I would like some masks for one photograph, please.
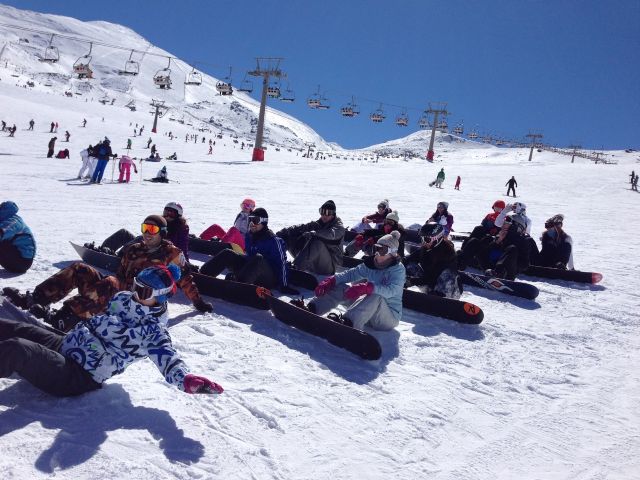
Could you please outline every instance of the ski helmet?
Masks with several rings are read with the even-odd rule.
[[[183,209],[181,205],[179,203],[175,202],[170,202],[166,204],[164,208],[167,209],[171,209],[175,211],[180,217],[183,215]]]
[[[504,209],[506,205],[504,201],[502,200],[496,200],[492,206],[493,209],[500,208],[498,209],[502,210]]]
[[[419,231],[419,235],[428,248],[426,249],[431,249],[436,247],[441,243],[445,236],[445,234],[443,226],[439,224],[434,222],[430,222],[423,225]]]
[[[149,267],[141,271],[134,279],[133,289],[139,299],[144,300],[154,297],[160,303],[165,303],[169,297],[173,295],[177,290],[176,281],[180,279],[181,275],[180,267],[172,263],[167,266],[160,265]]]
[[[526,214],[526,206],[524,203],[520,202],[516,202],[512,204],[512,208],[515,214]]]

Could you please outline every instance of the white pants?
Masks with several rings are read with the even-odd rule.
[[[82,165],[78,173],[78,177],[81,178],[86,169],[87,175],[89,175],[93,172],[90,171],[90,163],[91,165],[90,157],[86,156],[87,157],[82,157]]]
[[[353,324],[354,328],[361,330],[367,325],[376,330],[390,330],[394,328],[400,323],[388,306],[386,300],[381,296],[376,294],[364,295],[354,301],[344,298],[344,291],[350,285],[337,285],[332,291],[321,297],[315,297],[309,302],[315,306],[316,314],[323,315],[338,305],[343,305],[347,306],[346,312],[343,316],[349,319]]]

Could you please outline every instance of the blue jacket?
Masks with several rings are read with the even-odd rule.
[[[277,236],[265,226],[261,231],[254,235],[249,230],[245,235],[245,252],[248,257],[261,254],[269,264],[280,285],[284,286],[288,286],[288,270],[286,252],[286,246],[284,240]]]
[[[374,284],[374,288],[373,293],[381,296],[386,300],[387,304],[397,320],[401,320],[402,314],[402,304],[403,292],[406,276],[405,266],[399,262],[393,264],[383,269],[371,268],[367,266],[367,260],[363,263],[355,267],[339,273],[335,275],[336,285],[353,282],[358,282],[364,279]]]
[[[95,316],[76,325],[74,329],[65,335],[60,351],[62,355],[77,362],[90,374],[97,383],[101,383],[115,375],[122,373],[131,363],[146,358],[152,360],[167,382],[184,391],[184,378],[189,372],[187,366],[179,357],[172,344],[166,325],[166,304],[154,307],[144,306],[132,300],[132,292],[123,291],[116,294],[109,303],[107,313]]]
[[[0,204],[0,241],[9,241],[18,249],[22,257],[26,259],[31,259],[35,258],[36,248],[35,240],[31,231],[20,216],[17,215],[18,207],[13,201],[6,201]]]

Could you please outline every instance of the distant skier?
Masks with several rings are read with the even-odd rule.
[[[445,179],[445,175],[444,168],[441,168],[440,173],[439,171],[435,180],[429,184],[430,187],[435,186],[438,188],[442,188],[442,184]]]
[[[457,176],[456,182],[454,188],[454,189],[459,190],[460,190],[461,177],[459,176]]]
[[[70,135],[69,131],[65,131],[65,141],[69,143]]]
[[[635,175],[635,171],[632,170],[632,171],[630,175],[630,184],[633,186],[634,181],[637,176]]]
[[[120,159],[119,166],[119,170],[120,172],[118,182],[121,183],[129,183],[130,179],[130,170],[132,166],[136,174],[138,173],[137,168],[132,158],[127,155],[122,155]]]
[[[57,137],[52,137],[49,142],[48,145],[48,149],[47,158],[52,158],[54,155],[55,141],[56,143]]]
[[[632,190],[637,192],[638,190],[637,186],[638,182],[638,175],[636,175],[633,182],[632,186]]]
[[[512,176],[504,186],[508,186],[507,194],[505,195],[510,196],[508,192],[513,192],[513,197],[516,197],[516,192],[514,188],[518,186],[517,181],[516,181],[514,176]]]
[[[152,139],[153,138],[149,137],[146,148],[150,148],[150,147],[152,143]],[[153,151],[152,149],[152,153],[153,155]],[[141,135],[141,130],[140,133]]]
[[[127,140],[127,144],[126,148],[127,150],[131,150],[132,146],[132,140],[130,138]]]
[[[35,123],[33,119],[32,118],[29,122],[29,126],[28,130],[34,131],[34,127]]]
[[[85,127],[86,127],[87,122],[86,117],[84,120],[83,118],[83,122],[82,126]]]
[[[55,121],[55,126],[54,133],[57,133],[58,127],[59,126],[57,121],[56,123]]]
[[[54,122],[51,122],[50,127],[50,132],[48,133],[52,133],[54,132],[55,124]]]
[[[86,172],[87,175],[91,175],[93,173],[90,168],[91,163],[90,156],[90,152],[93,148],[90,144],[89,147],[80,151],[81,161],[82,159],[82,164],[80,169],[78,173],[77,179],[80,180]]]

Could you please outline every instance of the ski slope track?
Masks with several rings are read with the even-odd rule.
[[[190,102],[212,102],[206,108],[223,110],[224,136],[207,156],[209,133],[162,117],[157,134],[151,135],[151,117],[142,102],[156,96],[150,76],[166,62],[146,57],[129,93],[115,93],[100,80],[108,62],[94,48],[100,94],[65,97],[67,86],[22,88],[29,75],[46,68],[70,70],[71,63],[46,66],[9,45],[3,55],[11,66],[0,68],[0,119],[18,127],[15,139],[0,131],[0,201],[13,200],[36,237],[38,252],[32,269],[20,276],[0,269],[0,285],[29,289],[79,258],[68,242],[100,241],[122,226],[136,233],[144,216],[160,212],[168,201],[180,202],[193,234],[198,234],[213,222],[230,227],[245,196],[267,209],[272,230],[318,218],[319,205],[332,198],[345,225],[353,225],[386,197],[404,225],[425,222],[441,199],[449,202],[456,231],[470,231],[506,192],[505,182],[514,174],[518,182],[518,200],[527,204],[535,238],[541,234],[545,218],[565,213],[565,228],[573,238],[575,267],[603,273],[602,283],[590,285],[523,277],[541,290],[534,302],[468,286],[462,298],[481,307],[486,317],[480,326],[465,325],[405,310],[399,326],[392,332],[372,332],[382,345],[382,359],[370,362],[283,324],[270,313],[215,300],[213,314],[199,314],[181,292],[170,300],[170,330],[173,342],[193,372],[211,377],[226,389],[220,396],[189,396],[168,385],[151,362],[139,362],[107,382],[101,390],[76,398],[54,399],[16,377],[0,380],[0,471],[4,479],[42,478],[233,479],[638,479],[640,442],[640,351],[638,257],[638,193],[629,190],[629,172],[639,169],[637,152],[606,152],[619,162],[610,166],[539,151],[529,163],[527,149],[505,149],[453,141],[436,144],[436,164],[416,159],[381,159],[377,162],[337,159],[315,160],[303,158],[295,151],[268,149],[265,162],[250,162],[251,152],[234,143],[230,135],[248,133],[248,123],[234,122],[227,103],[237,99],[212,95],[215,79]],[[147,157],[146,140],[151,136],[162,157],[177,152],[178,161],[143,162],[129,184],[106,184],[75,188],[66,184],[80,169],[79,151],[108,135],[115,153],[122,154],[128,138],[133,140],[132,156]],[[104,36],[135,47],[149,45],[136,34],[117,25],[76,20],[0,7],[0,22],[58,29],[70,35]],[[272,141],[295,146],[307,141],[325,142],[308,127],[289,117],[286,130],[271,127]],[[50,122],[59,122],[57,149],[70,148],[71,159],[46,159]],[[165,165],[174,184],[140,183]],[[441,190],[427,187],[442,167],[448,175]],[[126,54],[114,52],[109,68],[122,68]],[[62,54],[75,47],[74,60],[86,47],[59,44]],[[114,106],[99,103],[103,90],[116,98]],[[140,108],[134,113],[122,106],[134,96]],[[206,136],[207,143],[184,141],[186,134]],[[256,112],[257,103],[240,95],[247,111]],[[135,123],[146,126],[142,137],[132,137]],[[22,65],[27,73],[12,77],[13,65]],[[461,191],[452,189],[457,174],[462,177]],[[11,317],[12,312],[0,306],[0,317]],[[110,182],[113,170],[110,162],[104,177]],[[31,117],[36,122],[34,131],[26,131]],[[70,143],[63,142],[65,129],[71,133]]]

